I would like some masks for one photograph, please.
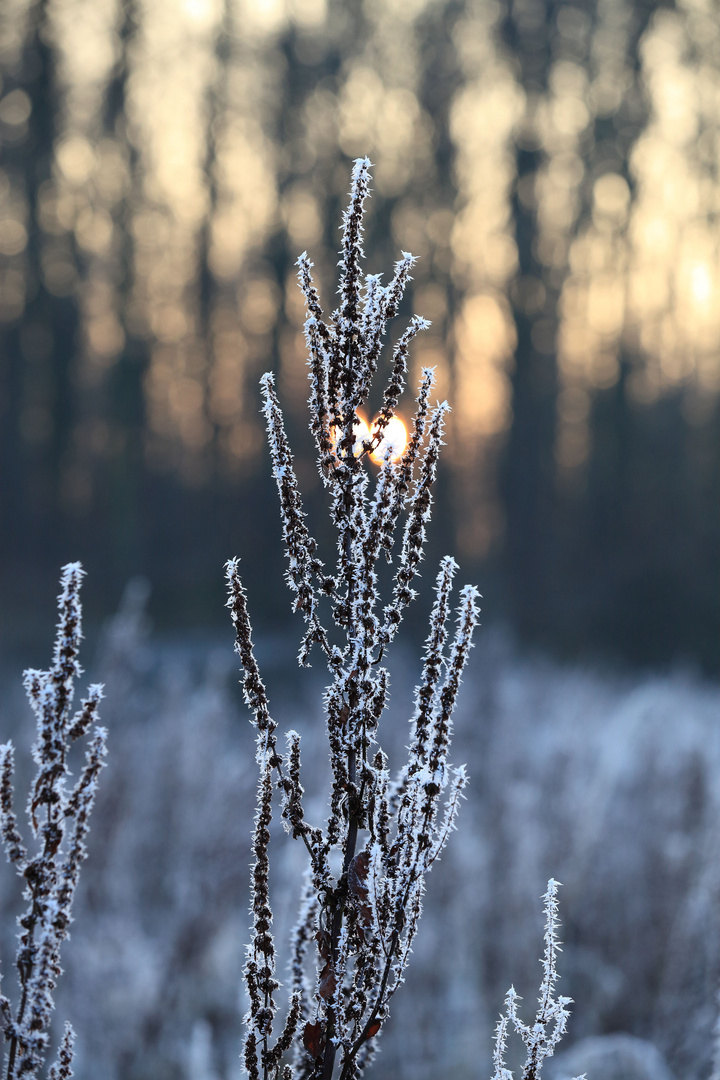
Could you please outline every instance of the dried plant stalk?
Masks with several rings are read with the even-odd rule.
[[[493,1060],[495,1066],[492,1080],[514,1080],[513,1073],[505,1066],[505,1057],[510,1026],[521,1037],[526,1047],[527,1054],[522,1073],[522,1080],[539,1080],[545,1058],[551,1057],[566,1031],[569,1014],[568,1006],[573,1000],[564,996],[555,997],[554,989],[559,976],[557,969],[557,957],[561,950],[557,932],[559,926],[557,892],[559,883],[551,878],[543,898],[545,921],[543,971],[535,1023],[529,1026],[521,1020],[518,1011],[519,997],[512,986],[505,997],[505,1010],[497,1022]],[[573,1080],[587,1080],[584,1074]]]
[[[106,752],[106,730],[96,725],[104,687],[92,684],[78,711],[72,714],[75,680],[83,673],[78,661],[81,630],[80,588],[84,572],[78,562],[62,567],[58,625],[52,665],[48,671],[29,670],[24,673],[24,686],[36,718],[37,736],[32,753],[38,769],[28,800],[28,815],[37,850],[33,856],[22,841],[13,807],[13,747],[10,742],[0,747],[0,829],[7,857],[25,882],[24,898],[29,902],[25,915],[18,919],[21,930],[16,963],[20,982],[20,1000],[14,1012],[7,997],[0,997],[4,1033],[9,1045],[5,1069],[5,1080],[36,1077],[47,1056],[54,990],[60,973],[60,948],[71,922],[71,908],[82,864],[87,854],[85,842],[89,827],[89,818]],[[50,1069],[51,1080],[71,1077],[74,1033],[67,1023],[56,1063]],[[84,767],[75,785],[68,791],[68,755],[72,742],[89,735]]]
[[[415,259],[403,252],[389,286],[361,270],[363,204],[369,193],[370,162],[361,158],[354,165],[349,207],[344,215],[339,308],[325,321],[307,253],[298,258],[299,282],[307,304],[305,332],[309,354],[310,426],[317,447],[320,476],[329,492],[337,538],[336,564],[328,571],[307,526],[273,377],[267,373],[261,383],[275,481],[278,489],[294,610],[302,613],[307,625],[298,660],[305,665],[313,645],[322,650],[331,676],[324,702],[332,775],[328,817],[323,828],[309,824],[303,810],[299,735],[287,733],[288,753],[280,755],[266,692],[253,653],[251,627],[237,559],[227,563],[229,600],[244,676],[244,691],[256,729],[260,775],[253,847],[252,895],[253,931],[245,972],[250,1003],[244,1059],[251,1080],[323,1080],[356,1078],[370,1061],[393,994],[403,980],[422,909],[426,876],[453,831],[466,774],[448,764],[452,716],[478,613],[475,587],[461,589],[455,630],[448,645],[454,560],[448,556],[441,563],[411,730],[409,757],[397,780],[391,780],[387,759],[376,743],[379,722],[388,702],[389,675],[382,658],[415,594],[413,583],[421,562],[448,404],[429,407],[434,370],[423,370],[409,442],[396,462],[388,451],[372,487],[368,458],[381,444],[404,389],[410,340],[428,324],[416,315],[394,349],[380,415],[370,436],[358,436],[359,416],[376,372],[387,321],[396,315]],[[294,938],[290,1004],[284,1026],[276,1033],[278,987],[268,887],[270,826],[275,788],[280,791],[285,828],[306,845],[309,857],[308,884]],[[391,599],[382,607],[376,566],[381,552],[391,559],[396,535],[400,538]],[[329,599],[332,621],[324,626],[320,612],[322,597]],[[332,872],[334,852],[340,852],[340,873]]]

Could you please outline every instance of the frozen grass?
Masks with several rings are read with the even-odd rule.
[[[490,1076],[494,1026],[511,983],[529,1004],[536,998],[542,920],[539,900],[551,875],[561,881],[562,950],[560,993],[575,999],[567,1041],[621,1030],[653,1041],[682,1080],[699,1080],[709,1075],[720,956],[719,886],[720,733],[717,689],[682,673],[634,678],[570,669],[519,655],[502,635],[489,632],[481,637],[457,714],[456,755],[472,775],[461,829],[445,855],[442,875],[431,881],[409,981],[398,998],[373,1075],[421,1080]],[[143,638],[141,617],[130,605],[108,634],[93,676],[109,686],[102,717],[111,731],[111,754],[94,811],[91,857],[84,867],[58,1000],[58,1015],[72,1017],[77,1032],[77,1080],[187,1077],[212,1046],[206,1077],[238,1077],[243,1003],[239,994],[248,920],[245,904],[250,856],[246,825],[253,813],[254,751],[229,644],[162,645]],[[320,677],[299,683],[290,643],[260,641],[258,651],[277,705],[277,721],[302,731],[308,765],[317,762],[319,791],[325,791],[322,733],[314,710]],[[303,866],[298,845],[285,844],[273,891],[278,938],[293,919]],[[27,718],[15,672],[2,678],[6,730],[20,732]],[[3,867],[3,955],[11,955],[16,893],[10,869]],[[404,700],[416,677],[409,652],[392,670],[393,700]],[[391,705],[388,752],[399,756],[407,740],[406,721]],[[310,796],[306,812],[323,814]]]

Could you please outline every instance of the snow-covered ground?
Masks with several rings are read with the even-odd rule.
[[[373,1076],[406,1080],[490,1078],[493,1026],[511,982],[523,997],[527,1020],[534,1014],[542,940],[541,896],[550,875],[560,880],[564,947],[559,991],[575,998],[567,1045],[590,1036],[624,1032],[653,1042],[678,1080],[699,1080],[709,1075],[720,956],[720,690],[686,673],[637,677],[570,668],[520,654],[501,633],[481,631],[457,714],[454,761],[467,763],[471,783],[458,830],[434,872],[408,981],[397,995]],[[110,730],[110,754],[93,820],[71,939],[66,945],[56,1016],[70,1019],[78,1033],[76,1079],[221,1080],[239,1077],[244,946],[247,935],[249,841],[256,777],[252,734],[238,688],[230,626],[225,642],[162,643],[143,636],[142,619],[131,605],[109,630],[92,676],[108,685],[101,717]],[[292,640],[260,640],[258,654],[279,723],[302,732],[308,818],[324,815],[325,781],[321,667],[308,673],[295,669]],[[272,843],[273,899],[280,945],[292,918],[304,866],[302,846],[277,827]],[[400,647],[393,676],[393,701],[379,739],[391,753],[403,749],[420,660]],[[2,672],[2,735],[18,745],[19,791],[26,790],[33,725],[20,688],[20,673]],[[13,995],[14,917],[20,910],[20,884],[5,865],[0,878],[4,991]]]

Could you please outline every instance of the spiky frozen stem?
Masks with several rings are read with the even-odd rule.
[[[48,1080],[69,1080],[73,1075],[72,1066],[74,1051],[75,1034],[70,1024],[66,1023],[63,1036],[58,1054],[57,1062],[53,1064],[48,1075]]]
[[[244,694],[258,732],[258,758],[261,772],[253,850],[253,937],[245,970],[251,1006],[246,1019],[245,1067],[252,1080],[333,1080],[338,1056],[340,1080],[354,1080],[370,1060],[393,994],[402,981],[421,913],[426,876],[453,829],[466,778],[464,770],[448,766],[451,719],[477,616],[476,591],[468,586],[461,593],[457,630],[446,652],[455,561],[446,557],[441,565],[412,728],[408,762],[393,793],[386,756],[374,743],[389,696],[389,674],[380,661],[414,595],[412,584],[422,559],[447,405],[430,406],[434,370],[422,372],[408,443],[397,462],[386,456],[372,491],[367,464],[395,415],[405,385],[411,341],[428,323],[416,315],[394,346],[380,412],[370,437],[358,436],[360,416],[377,369],[388,320],[396,317],[416,259],[404,251],[389,285],[361,272],[363,205],[369,193],[370,163],[362,158],[354,165],[349,206],[344,216],[338,308],[326,323],[306,252],[298,260],[298,278],[307,306],[305,335],[308,351],[310,421],[322,481],[329,491],[337,542],[335,571],[327,574],[306,524],[283,418],[271,375],[263,376],[262,389],[274,477],[278,490],[293,606],[308,622],[299,658],[305,664],[313,644],[320,644],[331,676],[324,701],[332,777],[328,817],[324,830],[311,827],[304,818],[300,736],[289,731],[284,759],[277,750],[276,729],[255,658],[246,600],[236,559],[227,564],[229,599],[244,676]],[[290,1003],[284,1029],[273,1046],[269,1039],[276,1014],[274,960],[268,885],[268,850],[273,778],[280,791],[283,823],[289,833],[304,840],[309,853],[308,884],[294,935]],[[392,596],[383,608],[376,567],[381,553],[391,559],[397,538],[399,549]],[[324,596],[329,599],[334,630],[322,626],[319,611]],[[314,980],[307,973],[311,942],[316,946]],[[280,1061],[292,1043],[295,1048],[292,1066]]]
[[[46,1058],[54,989],[60,974],[60,948],[71,922],[71,909],[82,863],[87,855],[85,841],[89,827],[89,819],[106,753],[106,731],[97,725],[102,686],[92,685],[78,712],[71,714],[75,683],[82,673],[77,656],[82,637],[80,591],[84,571],[78,562],[62,567],[59,615],[52,665],[48,671],[29,670],[24,673],[24,686],[36,719],[37,733],[32,755],[38,767],[28,801],[28,815],[33,836],[38,842],[38,851],[31,856],[23,843],[13,807],[13,749],[10,743],[0,747],[0,828],[7,856],[25,881],[26,914],[18,920],[21,930],[16,963],[20,982],[20,999],[15,1016],[7,999],[0,999],[5,1035],[9,1043],[5,1080],[36,1076]],[[69,744],[86,735],[91,735],[84,767],[72,791],[67,790]],[[73,1035],[67,1025],[57,1061],[49,1072],[50,1080],[65,1080],[71,1076]]]
[[[569,1016],[568,1005],[572,1003],[570,997],[554,997],[554,989],[559,976],[557,969],[557,957],[561,950],[557,934],[559,926],[557,894],[559,883],[551,878],[542,899],[545,919],[543,973],[538,1000],[539,1004],[534,1025],[527,1025],[520,1018],[518,1010],[519,997],[512,986],[508,992],[505,1001],[505,1010],[498,1021],[493,1058],[494,1066],[493,1080],[513,1080],[513,1073],[505,1066],[505,1056],[509,1029],[511,1025],[521,1037],[527,1049],[527,1055],[522,1074],[522,1080],[539,1080],[545,1058],[552,1056],[556,1047],[565,1033]],[[582,1075],[573,1080],[586,1080]]]

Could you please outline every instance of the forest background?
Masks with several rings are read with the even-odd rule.
[[[240,555],[276,720],[304,734],[309,814],[322,820],[324,733],[318,730],[320,677],[299,678],[284,586],[281,531],[260,414],[259,375],[273,368],[313,529],[322,530],[325,513],[308,426],[303,311],[293,263],[308,248],[329,310],[352,157],[367,154],[375,164],[365,240],[370,271],[386,271],[404,249],[420,256],[396,337],[414,310],[434,323],[412,346],[410,384],[430,364],[451,406],[426,568],[451,551],[483,594],[483,626],[458,709],[455,758],[472,777],[459,831],[431,882],[414,958],[373,1074],[400,1080],[490,1076],[493,1027],[510,982],[530,1002],[536,995],[542,927],[539,899],[550,876],[561,880],[562,992],[576,999],[567,1045],[630,1032],[641,1080],[705,1080],[710,1073],[720,977],[720,735],[716,679],[720,668],[720,16],[716,0],[550,3],[526,0],[3,0],[0,6],[0,690],[3,736],[18,745],[19,788],[27,778],[31,731],[18,673],[50,653],[59,566],[80,558],[88,572],[83,598],[89,639],[82,663],[108,690],[100,712],[110,738],[57,1006],[78,1031],[77,1078],[227,1080],[238,1077],[244,1003],[240,996],[255,767],[224,597],[223,562]],[[402,753],[419,660],[411,625],[393,661],[389,752]],[[276,844],[273,867],[278,939],[293,916],[302,868],[296,846]],[[0,943],[3,958],[13,955],[18,883],[2,868]],[[424,569],[417,628],[429,608],[432,570]]]
[[[161,625],[191,626],[218,621],[222,608],[221,564],[239,550],[266,584],[254,607],[275,626],[285,611],[279,575],[280,541],[259,418],[258,376],[275,367],[311,508],[321,500],[306,425],[302,306],[292,264],[308,248],[329,291],[350,157],[367,153],[376,165],[367,244],[373,269],[387,267],[403,248],[419,255],[409,306],[434,322],[413,353],[413,366],[437,365],[440,395],[454,403],[436,536],[480,583],[492,616],[547,647],[659,664],[678,656],[716,674],[720,660],[720,306],[719,199],[720,19],[712,0],[677,3],[393,0],[337,3],[332,0],[5,0],[0,11],[0,464],[3,627],[49,612],[59,564],[80,557],[92,577],[85,604],[91,617],[113,609],[128,578],[141,572],[153,582],[152,612]]]

